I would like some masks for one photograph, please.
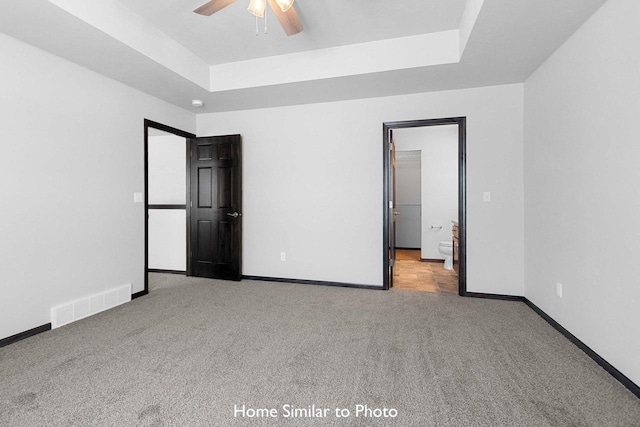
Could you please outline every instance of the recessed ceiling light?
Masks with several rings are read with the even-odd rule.
[[[204,104],[202,100],[194,99],[192,101],[192,106],[195,107],[203,107]]]

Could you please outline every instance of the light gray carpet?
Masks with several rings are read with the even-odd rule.
[[[640,426],[640,401],[522,303],[461,298],[456,296],[408,291],[379,291],[246,281],[238,283],[153,274],[151,293],[130,303],[92,317],[0,349],[0,425],[5,426],[123,426],[134,425],[217,426],[272,425],[321,426]],[[280,418],[233,418],[234,404],[257,408],[275,408]],[[284,418],[286,404],[300,408],[315,407],[330,408],[326,418]],[[355,417],[358,403],[373,408],[395,408],[398,414],[394,419]],[[336,407],[351,410],[349,418],[335,418]]]

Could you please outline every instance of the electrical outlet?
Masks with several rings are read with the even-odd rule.
[[[557,297],[562,298],[563,296],[563,286],[560,282],[556,283],[556,291]]]
[[[281,252],[280,255],[280,260],[282,261],[286,261],[286,254],[285,252]]]

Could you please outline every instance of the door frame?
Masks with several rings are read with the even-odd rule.
[[[383,254],[383,289],[388,290],[390,286],[389,279],[389,269],[391,265],[389,257],[390,240],[389,235],[389,218],[390,212],[389,203],[391,199],[391,190],[389,180],[390,166],[389,162],[390,130],[399,129],[458,124],[458,214],[459,236],[459,252],[458,295],[463,296],[467,295],[466,284],[466,185],[466,117],[452,117],[448,118],[383,122]]]
[[[132,299],[145,295],[149,293],[149,223],[149,200],[148,196],[149,178],[148,146],[149,128],[155,129],[186,138],[186,152],[185,167],[189,170],[190,139],[196,137],[195,135],[148,119],[144,119],[144,225],[144,289],[132,295]],[[186,247],[187,257],[187,269],[190,264],[189,251],[190,246],[188,229],[186,229],[187,237],[187,243]],[[188,198],[189,192],[189,180],[187,179],[186,193]],[[187,215],[187,224],[189,219]]]

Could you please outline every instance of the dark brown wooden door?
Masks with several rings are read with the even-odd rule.
[[[242,237],[241,139],[240,135],[230,135],[190,139],[190,180],[190,199],[188,204],[190,261],[188,274],[193,276],[241,281],[242,273],[241,255],[242,251],[241,243]]]

